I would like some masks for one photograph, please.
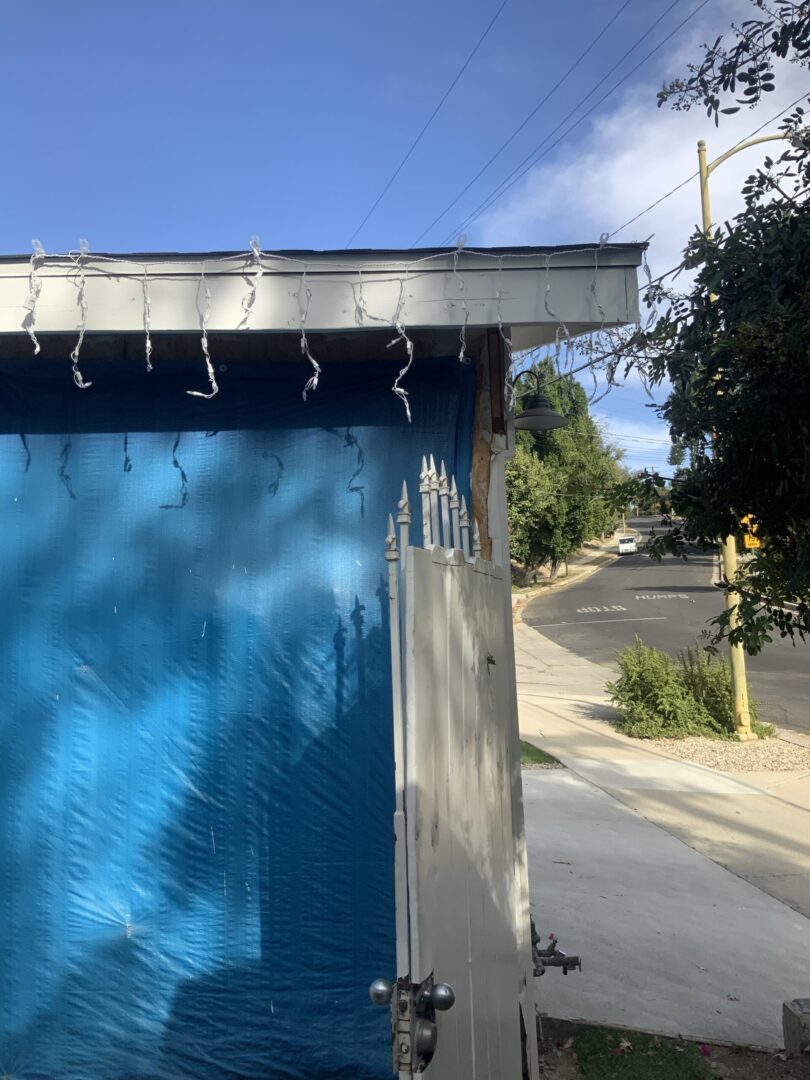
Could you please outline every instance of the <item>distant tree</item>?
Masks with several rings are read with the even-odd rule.
[[[507,464],[508,502],[508,515],[510,534],[510,547],[513,558],[523,565],[529,575],[546,556],[547,550],[543,535],[543,526],[556,501],[554,489],[559,480],[552,468],[544,465],[530,447],[519,441],[513,459]]]
[[[619,484],[613,493],[614,505],[631,502],[637,506],[639,515],[665,518],[671,513],[671,491],[660,477],[641,471]]]
[[[605,442],[597,426],[589,414],[586,394],[580,384],[568,378],[560,378],[552,361],[546,358],[535,367],[552,405],[569,419],[568,427],[543,433],[518,432],[516,455],[507,467],[508,501],[511,544],[514,556],[531,571],[541,564],[549,564],[552,576],[586,540],[612,530],[616,520],[616,508],[607,496],[624,476],[620,463],[621,453]]]

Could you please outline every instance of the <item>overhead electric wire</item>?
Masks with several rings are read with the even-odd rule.
[[[810,96],[810,88],[796,99],[744,137],[733,144],[728,150],[731,150],[752,138],[763,129],[776,121],[789,110]],[[658,205],[690,181],[698,176],[697,172],[687,178],[665,195],[610,234],[611,238],[644,214]],[[589,369],[596,367],[603,362],[604,357],[599,357],[557,375],[542,385],[549,385]],[[653,280],[652,284],[662,280],[680,268],[680,264]],[[650,283],[646,283],[638,291],[642,292],[649,288]],[[517,375],[523,374],[522,370]]]
[[[625,435],[620,433],[607,430],[603,430],[602,433],[605,437],[618,439],[624,441],[628,441],[661,445],[671,445],[671,440],[667,439],[661,439],[641,437],[629,435]]]
[[[566,71],[545,94],[537,104],[465,186],[441,212],[419,235],[409,246],[413,249],[420,241],[458,202],[533,118],[542,107],[573,72],[629,5],[633,0],[625,0],[596,36],[579,55]]]
[[[510,0],[503,0],[497,10],[453,80],[437,104],[378,196],[354,232],[345,246],[348,248],[365,225],[396,179],[449,96],[459,81]]]
[[[610,239],[666,200],[690,182],[699,176],[699,172],[695,171],[669,191],[643,210],[636,214],[621,226],[611,232],[608,237]],[[776,121],[786,112],[810,96],[810,90],[808,90],[768,120],[731,146],[725,153],[730,152],[759,133],[763,129]]]
[[[623,56],[576,105],[545,138],[541,141],[464,221],[461,225],[446,237],[441,246],[445,246],[497,201],[599,107],[711,1],[704,0],[618,81],[593,105],[572,124],[541,154],[535,156],[554,134],[603,83],[650,32],[658,25],[680,0],[674,0],[667,9]]]

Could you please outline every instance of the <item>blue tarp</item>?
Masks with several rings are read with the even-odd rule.
[[[3,566],[0,636],[0,1074],[19,1080],[130,1080],[388,1077],[390,1073],[389,1017],[366,997],[371,979],[395,974],[392,840],[393,772],[384,534],[403,479],[415,480],[423,451],[441,453],[460,478],[469,477],[474,376],[454,359],[416,363],[408,380],[414,417],[410,426],[390,388],[395,369],[387,356],[380,364],[326,364],[320,389],[301,402],[305,364],[230,365],[212,402],[189,397],[187,372],[134,372],[131,364],[99,366],[92,389],[79,392],[66,376],[39,378],[32,359],[3,374],[0,410],[0,562]]]

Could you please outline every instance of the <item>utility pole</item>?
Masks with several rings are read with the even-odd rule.
[[[747,685],[745,654],[741,643],[729,644],[730,664],[736,734],[740,740],[749,741],[757,738],[751,727]],[[724,155],[708,166],[705,140],[698,140],[698,152],[703,231],[708,240],[712,237],[712,229],[709,190],[709,173],[730,154]],[[737,573],[737,560],[736,541],[733,536],[726,536],[721,541],[722,568],[725,579],[733,584]],[[727,589],[725,594],[729,610],[729,631],[735,630],[739,624],[738,611],[739,601],[736,593]],[[765,141],[783,136],[767,136],[757,141]],[[710,293],[710,298],[713,302],[717,297]],[[741,149],[750,142],[735,149]]]

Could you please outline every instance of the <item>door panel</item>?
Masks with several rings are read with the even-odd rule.
[[[403,553],[404,591],[403,599],[404,769],[411,980],[417,984],[433,972],[437,981],[449,982],[457,993],[454,1009],[436,1016],[439,1042],[426,1074],[437,1080],[519,1080],[521,1073],[520,1038],[516,991],[519,982],[518,949],[515,933],[514,864],[508,760],[509,669],[501,570],[477,558],[469,562],[459,550],[408,547]]]

